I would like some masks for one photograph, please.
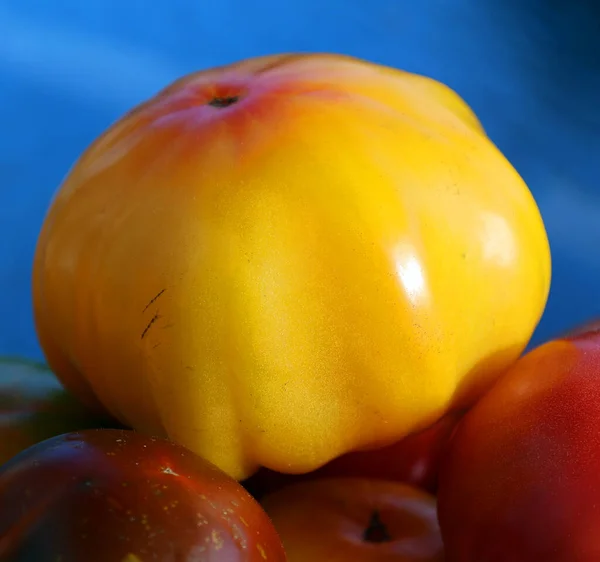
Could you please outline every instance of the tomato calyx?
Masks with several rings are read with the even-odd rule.
[[[226,108],[236,103],[241,99],[241,95],[233,95],[231,96],[217,97],[213,97],[209,102],[208,100],[208,105],[217,108]]]
[[[371,543],[382,543],[391,541],[392,539],[386,526],[381,519],[380,514],[378,510],[374,510],[372,513],[367,527],[363,533],[363,541]]]

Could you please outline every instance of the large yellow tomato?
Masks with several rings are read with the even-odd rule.
[[[546,232],[536,204],[524,182],[489,139],[466,104],[451,90],[430,79],[347,57],[322,54],[257,58],[186,76],[120,119],[80,157],[54,198],[39,237],[34,266],[34,306],[39,337],[49,363],[69,389],[140,431],[168,435],[241,479],[261,465],[283,472],[307,472],[348,451],[396,441],[477,396],[522,352],[542,314],[550,285],[550,258]]]

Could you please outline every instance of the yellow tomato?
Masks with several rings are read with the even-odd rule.
[[[550,254],[545,229],[537,207],[526,185],[486,135],[468,106],[452,90],[428,78],[342,56],[319,54],[256,58],[186,76],[122,118],[88,148],[70,172],[53,201],[40,234],[34,264],[34,306],[39,337],[49,363],[68,388],[138,430],[172,437],[240,479],[262,466],[283,472],[307,472],[348,451],[396,441],[477,396],[522,352],[542,314],[550,285]]]

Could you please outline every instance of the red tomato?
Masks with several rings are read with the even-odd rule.
[[[600,554],[600,331],[592,330],[568,338],[551,341],[524,355],[466,415],[455,433],[440,472],[439,491],[439,519],[449,562],[598,562]]]
[[[296,483],[265,496],[262,503],[283,540],[289,562],[439,562],[443,561],[443,549],[436,517],[435,499],[425,492],[405,484],[374,479],[350,478],[330,478]]]
[[[285,558],[281,542],[268,517],[257,502],[234,480],[208,462],[172,442],[123,430],[88,430],[48,439],[20,453],[0,469],[0,560],[80,562],[212,561],[235,562],[263,561],[284,562]]]
[[[436,490],[438,468],[441,457],[462,413],[453,413],[445,416],[432,426],[421,432],[413,434],[393,444],[377,449],[348,453],[337,458],[313,472],[302,474],[283,474],[263,468],[250,478],[244,482],[244,486],[257,498],[291,483],[319,478],[340,476],[373,478],[408,483],[432,492]]]

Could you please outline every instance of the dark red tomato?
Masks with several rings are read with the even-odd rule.
[[[46,440],[20,453],[0,469],[0,560],[15,562],[150,562],[261,561],[282,562],[286,559],[279,537],[263,509],[237,482],[210,463],[172,442],[125,430],[98,429],[67,434]]]
[[[418,433],[410,435],[398,442],[378,449],[348,453],[333,460],[319,469],[309,473],[296,475],[279,473],[264,468],[244,482],[244,486],[257,498],[281,488],[292,483],[320,478],[345,477],[371,478],[406,483],[433,493],[436,489],[439,464],[448,442],[460,418],[463,413],[450,413],[430,427]]]

